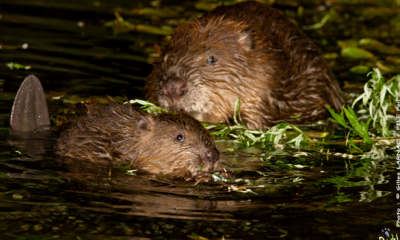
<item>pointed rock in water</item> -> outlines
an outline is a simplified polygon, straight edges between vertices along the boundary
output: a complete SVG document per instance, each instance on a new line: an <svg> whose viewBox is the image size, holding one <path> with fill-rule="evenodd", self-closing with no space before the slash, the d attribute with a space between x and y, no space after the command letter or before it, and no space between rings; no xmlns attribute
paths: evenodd
<svg viewBox="0 0 400 240"><path fill-rule="evenodd" d="M23 82L20 87L14 101L11 114L10 127L10 133L13 134L19 133L38 132L48 131L51 127L45 95L41 84L38 78L33 75L29 75Z"/></svg>

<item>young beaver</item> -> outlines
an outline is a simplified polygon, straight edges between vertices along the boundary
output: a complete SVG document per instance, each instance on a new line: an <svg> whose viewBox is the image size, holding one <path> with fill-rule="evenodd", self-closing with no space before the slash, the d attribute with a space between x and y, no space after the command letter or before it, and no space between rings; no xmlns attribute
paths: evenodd
<svg viewBox="0 0 400 240"><path fill-rule="evenodd" d="M221 6L190 23L177 28L159 60L154 65L153 70L149 76L144 90L145 98L158 105L173 111L183 109L201 121L230 123L233 117L235 100L240 99L242 103L240 114L245 124L252 129L261 129L282 122L298 123L317 120L328 117L327 105L339 112L344 103L339 86L332 73L316 46L286 17L280 12L269 6L256 2L244 2L231 6ZM290 118L298 115L298 118Z"/></svg>
<svg viewBox="0 0 400 240"><path fill-rule="evenodd" d="M154 174L166 174L176 178L183 178L187 179L199 177L206 173L213 171L219 158L219 153L209 132L195 119L185 112L179 112L178 114L164 113L157 115L152 115L135 108L128 104L122 105L115 103L110 103L105 105L86 105L87 111L85 115L73 120L68 129L63 131L55 146L56 154L65 157L81 160L89 160L95 162L107 161L113 163L128 162L138 169Z"/></svg>

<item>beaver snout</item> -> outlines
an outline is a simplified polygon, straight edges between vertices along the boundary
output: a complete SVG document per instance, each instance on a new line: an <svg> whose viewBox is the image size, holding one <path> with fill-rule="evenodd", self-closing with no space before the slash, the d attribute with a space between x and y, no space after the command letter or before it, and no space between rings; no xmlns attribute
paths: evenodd
<svg viewBox="0 0 400 240"><path fill-rule="evenodd" d="M174 102L178 100L188 92L189 88L188 84L181 78L176 76L171 76L173 77L170 77L164 82L162 86L162 90L163 94L173 100Z"/></svg>
<svg viewBox="0 0 400 240"><path fill-rule="evenodd" d="M204 161L205 160L209 162L214 163L218 161L219 159L219 151L215 148L208 150L203 154Z"/></svg>

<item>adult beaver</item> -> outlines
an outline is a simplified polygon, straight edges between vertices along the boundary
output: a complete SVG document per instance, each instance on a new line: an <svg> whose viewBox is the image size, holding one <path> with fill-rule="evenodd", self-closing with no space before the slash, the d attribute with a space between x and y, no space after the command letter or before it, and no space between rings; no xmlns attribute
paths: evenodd
<svg viewBox="0 0 400 240"><path fill-rule="evenodd" d="M160 106L174 111L182 109L201 121L230 123L233 117L235 100L240 99L242 103L240 114L243 121L250 129L259 129L282 122L298 123L317 120L328 117L327 105L339 112L344 102L338 84L316 45L311 42L290 20L277 10L269 6L256 2L244 2L231 6L221 6L190 23L177 28L159 60L154 63L154 67L148 78L144 91L145 98ZM290 117L300 115L297 119Z"/></svg>
<svg viewBox="0 0 400 240"><path fill-rule="evenodd" d="M82 116L71 121L69 128L63 131L57 141L55 148L56 154L65 157L69 157L75 160L88 160L94 163L107 162L115 163L124 162L130 163L139 170L154 174L165 174L175 178L183 178L188 179L201 177L214 170L219 157L219 153L210 134L196 119L184 112L179 112L178 114L166 113L155 115L149 114L128 104L122 105L115 103L108 104L86 105L87 113Z"/></svg>

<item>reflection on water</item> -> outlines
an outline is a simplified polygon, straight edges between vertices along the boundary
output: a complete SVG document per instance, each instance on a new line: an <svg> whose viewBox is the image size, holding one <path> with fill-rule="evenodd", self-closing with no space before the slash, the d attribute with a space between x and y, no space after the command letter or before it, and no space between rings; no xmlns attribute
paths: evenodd
<svg viewBox="0 0 400 240"><path fill-rule="evenodd" d="M7 127L12 101L21 82L28 74L36 74L41 80L46 92L58 91L81 96L94 95L126 95L130 98L139 97L144 80L152 67L147 63L148 49L162 42L162 36L139 32L121 33L116 37L103 24L115 19L114 10L120 7L125 17L135 23L160 25L173 24L180 22L156 17L129 15L130 9L151 5L143 0L141 4L133 1L32 1L0 1L0 45L0 80L1 85L0 106L0 239L47 239L78 239L126 239L130 236L165 239L180 239L197 236L213 239L270 238L315 239L377 239L383 235L382 229L389 227L395 235L396 208L394 192L396 175L393 159L375 161L329 156L319 151L325 148L303 149L301 156L293 149L260 152L256 149L237 150L238 146L228 141L218 141L223 167L236 171L239 181L230 183L200 183L176 181L160 176L138 174L134 176L126 175L127 166L112 166L72 161L67 159L56 159L52 150L57 134L43 134L10 136ZM326 51L337 51L335 41L340 38L367 37L366 28L376 38L382 30L380 22L357 28L357 21L371 21L372 15L368 19L348 20L341 23L336 19L325 28L306 32ZM319 20L314 18L327 6L308 5L300 18L297 6L277 1L276 6L301 23L312 24ZM376 5L356 6L337 3L334 9L340 13L369 11ZM354 76L346 71L350 59L333 67L339 80ZM330 140L331 152L344 152L344 142ZM28 70L9 69L4 65L10 61L32 67ZM184 6L197 13L193 2L185 2ZM28 49L21 49L22 43L28 43ZM391 31L386 34L391 38L397 32ZM171 1L165 1L164 5L177 5ZM232 185L242 191L230 191ZM394 45L397 40L390 38Z"/></svg>

